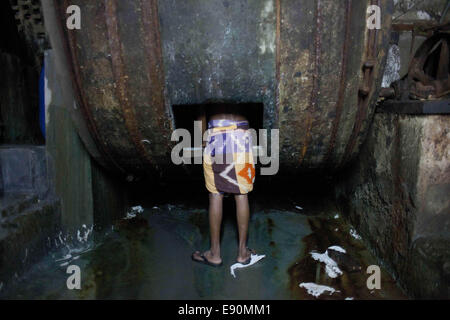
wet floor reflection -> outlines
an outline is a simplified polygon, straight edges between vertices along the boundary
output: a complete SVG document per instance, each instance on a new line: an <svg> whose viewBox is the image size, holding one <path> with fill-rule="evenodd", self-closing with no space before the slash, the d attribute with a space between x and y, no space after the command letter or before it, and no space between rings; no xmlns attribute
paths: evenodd
<svg viewBox="0 0 450 320"><path fill-rule="evenodd" d="M208 246L208 218L206 209L176 205L160 204L149 207L132 218L120 220L106 235L97 237L94 247L80 252L75 259L65 262L57 261L59 257L57 252L45 259L24 276L16 280L15 287L0 293L2 298L23 299L240 299L317 299L298 284L311 282L335 288L336 292L322 294L318 299L400 299L405 298L390 277L383 272L381 290L369 290L366 286L366 267L376 263L359 240L350 235L350 228L332 206L322 209L305 204L301 207L290 204L285 207L279 206L275 209L253 206L249 235L249 246L267 257L251 267L236 270L236 279L231 276L229 267L235 262L237 250L237 235L233 207L225 207L222 241L223 267L214 268L192 262L189 255L195 250L205 250ZM346 254L332 254L343 274L333 279L327 275L324 264L311 258L310 251L323 252L330 246L340 246L346 250ZM68 290L66 286L67 277L66 270L68 264L76 264L82 269L81 290Z"/></svg>

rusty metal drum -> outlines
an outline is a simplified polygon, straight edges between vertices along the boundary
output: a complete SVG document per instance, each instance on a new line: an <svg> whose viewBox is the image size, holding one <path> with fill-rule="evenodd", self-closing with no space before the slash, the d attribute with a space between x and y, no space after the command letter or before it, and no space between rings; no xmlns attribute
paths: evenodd
<svg viewBox="0 0 450 320"><path fill-rule="evenodd" d="M162 0L105 0L101 1L79 0L43 0L45 18L59 23L47 25L54 50L64 51L76 98L80 135L92 155L105 166L122 173L172 170L170 155L174 143L169 139L177 124L172 106L187 108L193 105L218 102L238 104L263 104L262 127L266 129L279 129L280 143L280 170L338 169L353 159L358 152L374 112L390 38L390 28L393 5L391 0ZM78 5L81 10L81 30L68 30L66 26L68 5ZM381 10L381 29L368 29L366 23L369 5L377 5Z"/></svg>

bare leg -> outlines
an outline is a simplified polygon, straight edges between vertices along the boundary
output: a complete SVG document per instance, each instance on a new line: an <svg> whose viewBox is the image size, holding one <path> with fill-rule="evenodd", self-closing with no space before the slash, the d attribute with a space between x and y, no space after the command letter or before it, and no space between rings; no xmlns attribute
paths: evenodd
<svg viewBox="0 0 450 320"><path fill-rule="evenodd" d="M210 260L214 262L221 262L220 241L220 233L222 220L223 202L223 195L219 194L209 194L209 219L210 229L211 247L210 251L212 259L214 260Z"/></svg>
<svg viewBox="0 0 450 320"><path fill-rule="evenodd" d="M247 248L247 241L249 218L249 212L248 195L235 195L236 208L239 239L239 245L237 261L240 262L245 262L250 257L251 253Z"/></svg>
<svg viewBox="0 0 450 320"><path fill-rule="evenodd" d="M222 263L220 248L220 234L222 218L222 211L223 195L219 194L215 194L209 193L209 216L210 232L211 246L210 250L204 252L203 254L209 262L218 263ZM193 257L198 260L202 260L201 256L200 258L201 252L195 252Z"/></svg>

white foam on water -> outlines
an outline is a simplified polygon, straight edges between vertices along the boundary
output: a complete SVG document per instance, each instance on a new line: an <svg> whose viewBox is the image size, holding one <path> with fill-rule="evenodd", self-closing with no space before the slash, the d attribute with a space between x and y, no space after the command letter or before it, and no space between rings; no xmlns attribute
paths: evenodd
<svg viewBox="0 0 450 320"><path fill-rule="evenodd" d="M91 228L86 228L88 227L84 224L83 223L81 230L77 230L77 238L79 242L87 242L90 234L92 233L93 229L93 224Z"/></svg>
<svg viewBox="0 0 450 320"><path fill-rule="evenodd" d="M137 213L140 213L144 212L144 208L143 210L142 206L138 205L139 206L135 206L131 207L131 211L127 212L126 216L123 219L127 220L132 219L136 217Z"/></svg>
<svg viewBox="0 0 450 320"><path fill-rule="evenodd" d="M318 297L326 292L329 292L329 296L336 292L340 292L329 286L320 285L315 283L309 283L300 283L299 286L306 289L308 294L309 294L317 298Z"/></svg>
<svg viewBox="0 0 450 320"><path fill-rule="evenodd" d="M346 250L339 246L335 246L337 245L333 246L330 246L328 249L334 250L345 254L346 252Z"/></svg>
<svg viewBox="0 0 450 320"><path fill-rule="evenodd" d="M137 212L138 213L142 213L144 211L142 207L143 206L138 205L140 206L134 206L131 208L132 210Z"/></svg>
<svg viewBox="0 0 450 320"><path fill-rule="evenodd" d="M230 267L230 272L233 277L236 278L235 271L235 269L244 268L248 267L256 263L262 259L265 258L265 255L263 255L251 254L251 259L250 263L245 265L241 263L236 263L231 266Z"/></svg>
<svg viewBox="0 0 450 320"><path fill-rule="evenodd" d="M77 259L83 254L88 252L92 250L94 245L90 240L93 233L93 225L89 227L85 224L83 224L80 229L77 230L75 234L65 234L65 236L61 230L55 239L54 237L55 246L59 251L52 254L54 261L61 266L65 266L72 261ZM51 242L50 237L48 240L50 245Z"/></svg>
<svg viewBox="0 0 450 320"><path fill-rule="evenodd" d="M310 252L311 255L314 260L321 262L325 264L325 270L327 274L330 278L335 278L343 274L342 270L338 267L337 263L328 255L328 250L327 250L323 253L319 253L314 251ZM339 246L332 246L327 249L332 250L334 250L345 254L346 250Z"/></svg>
<svg viewBox="0 0 450 320"><path fill-rule="evenodd" d="M63 258L55 260L57 262L67 260L72 258L72 256L69 252L69 254L65 255Z"/></svg>
<svg viewBox="0 0 450 320"><path fill-rule="evenodd" d="M136 217L136 214L133 212L127 212L126 218L125 216L124 218L125 220L132 219Z"/></svg>
<svg viewBox="0 0 450 320"><path fill-rule="evenodd" d="M59 235L58 233L58 238L60 242L60 244L64 244L66 240L66 239L65 237L63 241L62 235L62 231L60 231Z"/></svg>
<svg viewBox="0 0 450 320"><path fill-rule="evenodd" d="M354 238L358 240L361 240L362 239L360 235L357 233L355 229L351 228L350 231L350 235Z"/></svg>

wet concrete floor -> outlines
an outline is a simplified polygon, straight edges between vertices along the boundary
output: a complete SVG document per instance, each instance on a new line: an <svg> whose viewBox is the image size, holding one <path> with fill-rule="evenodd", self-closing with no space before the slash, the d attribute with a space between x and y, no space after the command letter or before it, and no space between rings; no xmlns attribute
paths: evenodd
<svg viewBox="0 0 450 320"><path fill-rule="evenodd" d="M194 206L174 202L145 204L144 212L136 213L136 217L118 221L106 234L94 236L67 252L67 245L54 252L37 264L26 274L15 279L15 284L0 292L0 298L7 299L335 299L405 299L406 297L396 285L394 280L382 269L380 290L369 290L366 285L368 266L377 263L364 246L362 241L351 235L352 227L345 223L341 213L329 202L324 200L315 203L274 200L265 197L251 201L252 210L248 245L258 253L267 255L259 263L244 269L236 269L236 279L230 273L230 267L235 261L237 250L237 233L234 212L234 204L231 198L225 200L222 242L223 266L218 269L192 262L190 256L193 251L207 249L209 244L207 206ZM331 246L339 246L347 251L335 259L343 273L335 278L328 276L324 263L314 260L310 252L324 253ZM69 276L66 272L68 265L78 265L81 271L81 290L69 290L65 283ZM332 294L327 291L317 298L307 292L299 283L313 283L329 286L337 291Z"/></svg>

